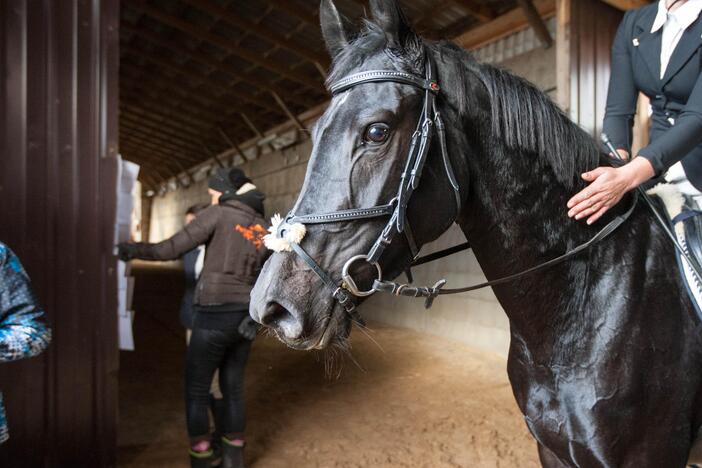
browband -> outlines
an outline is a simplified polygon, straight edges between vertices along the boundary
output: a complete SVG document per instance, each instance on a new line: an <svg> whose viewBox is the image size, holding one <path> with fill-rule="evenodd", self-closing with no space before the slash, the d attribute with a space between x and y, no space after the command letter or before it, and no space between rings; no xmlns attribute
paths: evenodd
<svg viewBox="0 0 702 468"><path fill-rule="evenodd" d="M347 90L359 84L367 83L388 82L393 82L410 85L432 92L436 94L440 91L440 86L434 79L424 79L418 76L412 74L399 71L377 70L371 70L350 75L332 84L329 89L330 93L334 95Z"/></svg>

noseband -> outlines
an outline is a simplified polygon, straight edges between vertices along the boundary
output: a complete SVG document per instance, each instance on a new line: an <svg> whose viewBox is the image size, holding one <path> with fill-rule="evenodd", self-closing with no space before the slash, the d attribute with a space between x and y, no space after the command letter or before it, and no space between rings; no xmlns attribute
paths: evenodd
<svg viewBox="0 0 702 468"><path fill-rule="evenodd" d="M412 135L408 154L396 196L386 204L367 208L356 208L319 214L297 215L290 212L276 230L277 238L284 238L286 230L295 224L323 224L383 217L389 217L388 222L367 254L355 256L347 260L342 270L340 282L335 280L297 243L290 243L291 248L317 275L332 292L333 296L355 320L361 320L355 310L356 306L350 295L361 297L369 296L376 292L375 288L365 291L359 290L350 272L350 268L354 263L363 261L373 265L377 273L376 282L382 282L382 270L378 262L385 249L398 234L403 234L414 259L419 251L406 215L408 203L414 191L419 185L430 146L433 133L437 134L446 175L455 195L456 215L461 211L461 197L459 188L447 150L445 138L445 128L436 104L436 99L441 89L433 74L433 65L428 56L425 60L425 77L394 70L371 70L350 75L330 85L330 93L335 96L359 85L374 83L392 82L415 87L423 91L424 99L416 129ZM445 282L441 281L433 288L420 288L425 290L423 296L434 299Z"/></svg>

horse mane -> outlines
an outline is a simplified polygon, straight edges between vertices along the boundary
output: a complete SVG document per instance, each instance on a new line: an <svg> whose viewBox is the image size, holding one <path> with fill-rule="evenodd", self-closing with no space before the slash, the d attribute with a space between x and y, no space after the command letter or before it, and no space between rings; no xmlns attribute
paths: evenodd
<svg viewBox="0 0 702 468"><path fill-rule="evenodd" d="M491 133L506 154L517 152L531 154L551 167L557 180L568 188L572 188L582 173L597 166L601 155L600 149L594 139L566 116L548 95L526 80L496 66L478 63L471 53L450 42L429 42L419 38L411 43L409 53L401 55L392 54L401 69L417 74L423 73L422 65L426 53L445 58L442 62L448 66L460 85L449 90L461 115L468 116L475 102L470 81L478 78L489 94L491 110ZM349 74L362 65L366 59L386 47L386 41L382 28L366 18L362 31L352 40L350 46L341 51L335 58L327 80L327 86Z"/></svg>
<svg viewBox="0 0 702 468"><path fill-rule="evenodd" d="M507 149L536 154L550 165L559 181L568 187L572 187L574 181L580 179L580 174L595 167L599 162L601 153L595 140L581 128L569 119L561 109L543 92L526 80L507 71L491 65L480 64L480 76L491 97L492 134L505 145Z"/></svg>

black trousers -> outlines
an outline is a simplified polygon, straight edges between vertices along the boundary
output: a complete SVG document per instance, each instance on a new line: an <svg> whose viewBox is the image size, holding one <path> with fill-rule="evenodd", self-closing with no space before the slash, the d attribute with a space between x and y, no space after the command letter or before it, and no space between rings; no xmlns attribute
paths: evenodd
<svg viewBox="0 0 702 468"><path fill-rule="evenodd" d="M192 441L209 440L210 429L208 411L210 404L210 387L215 371L219 368L219 383L223 398L224 415L222 432L230 437L242 435L245 427L244 378L244 372L252 342L242 337L238 332L236 326L231 326L221 329L212 329L200 328L196 323L191 336L186 359L186 412L188 433Z"/></svg>

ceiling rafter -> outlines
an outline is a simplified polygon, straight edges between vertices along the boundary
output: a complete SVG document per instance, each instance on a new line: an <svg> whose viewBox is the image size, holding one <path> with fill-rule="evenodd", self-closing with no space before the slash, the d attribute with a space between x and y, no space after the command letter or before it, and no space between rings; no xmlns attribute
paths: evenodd
<svg viewBox="0 0 702 468"><path fill-rule="evenodd" d="M269 80L246 73L240 68L218 59L202 51L192 51L187 47L172 40L168 40L150 31L127 24L123 24L122 29L134 34L152 43L179 55L184 56L193 61L209 67L214 70L223 72L233 77L232 81L228 83L227 87L232 88L238 85L243 85L252 98L265 97L271 89L277 92L287 92L293 102L306 107L313 105L309 99L296 93L290 93L290 89L284 90Z"/></svg>
<svg viewBox="0 0 702 468"><path fill-rule="evenodd" d="M180 142L158 134L158 131L148 130L143 129L138 125L127 119L121 119L120 124L122 126L131 132L137 134L142 137L150 140L152 139L156 142L172 149L185 152L187 153L198 154L198 148L190 145L191 144L184 144Z"/></svg>
<svg viewBox="0 0 702 468"><path fill-rule="evenodd" d="M185 124L173 119L170 115L160 113L156 110L142 107L137 103L130 102L124 99L120 104L121 114L127 114L132 115L136 118L147 120L154 124L168 128L173 131L187 135L191 139L197 139L202 137L202 134L197 132L197 129L193 130L193 127L185 125Z"/></svg>
<svg viewBox="0 0 702 468"><path fill-rule="evenodd" d="M182 149L178 148L167 147L145 139L131 131L121 127L122 134L134 143L145 147L155 152L158 152L169 158L174 158L181 159L185 162L192 163L198 163L205 159L201 154L199 158L183 151Z"/></svg>
<svg viewBox="0 0 702 468"><path fill-rule="evenodd" d="M124 120L134 125L137 125L147 130L156 132L172 140L193 148L196 148L196 144L194 140L190 139L190 135L186 135L182 132L175 132L170 129L173 128L163 124L163 122L159 122L159 124L154 124L153 120L143 117L138 114L129 112L122 112L120 115L120 121Z"/></svg>
<svg viewBox="0 0 702 468"><path fill-rule="evenodd" d="M205 31L198 27L190 23L179 18L166 13L156 8L136 0L127 0L125 3L145 13L156 20L173 28L178 29L187 34L195 38L208 42L232 53L249 62L276 73L309 88L314 88L319 85L321 80L303 74L297 71L292 70L271 60L263 58L258 54L239 46L234 45L231 41L221 36Z"/></svg>
<svg viewBox="0 0 702 468"><path fill-rule="evenodd" d="M166 82L172 85L179 85L184 92L192 93L196 93L198 97L213 102L217 107L226 106L234 106L243 107L252 104L265 110L280 114L279 109L276 109L274 105L262 99L254 99L246 93L235 88L227 88L214 82L204 73L189 69L187 69L182 65L168 60L164 58L158 58L141 51L134 50L134 48L127 46L124 51L126 53L150 62L164 69L168 69L174 73L182 75L190 79L196 80L199 86L205 85L213 89L218 89L222 91L223 95L213 98L205 94L204 90L196 89L184 82L175 80L167 76L161 70L157 71L158 78L151 81L161 81ZM139 68L136 65L127 63L128 68L129 66ZM237 100L233 101L230 96L236 96Z"/></svg>
<svg viewBox="0 0 702 468"><path fill-rule="evenodd" d="M302 21L306 24L310 26L319 27L319 19L317 14L309 14L298 7L296 7L287 0L265 0L270 4L274 6L277 9L297 18Z"/></svg>
<svg viewBox="0 0 702 468"><path fill-rule="evenodd" d="M480 21L485 22L491 21L495 19L497 15L491 8L474 0L451 0L454 4L463 8Z"/></svg>
<svg viewBox="0 0 702 468"><path fill-rule="evenodd" d="M147 149L129 141L124 141L121 146L127 159L132 158L129 154L136 154L139 156L132 159L136 159L139 164L143 165L152 171L157 173L164 183L170 178L176 176L179 171L177 167L172 166L169 160L164 161L162 156L153 153ZM165 171L165 176L163 171Z"/></svg>
<svg viewBox="0 0 702 468"><path fill-rule="evenodd" d="M218 17L242 30L252 33L278 47L289 50L301 57L313 63L319 64L326 68L330 63L328 56L312 50L301 44L287 38L277 32L267 27L247 20L209 0L182 0L188 4L204 11L211 15Z"/></svg>

